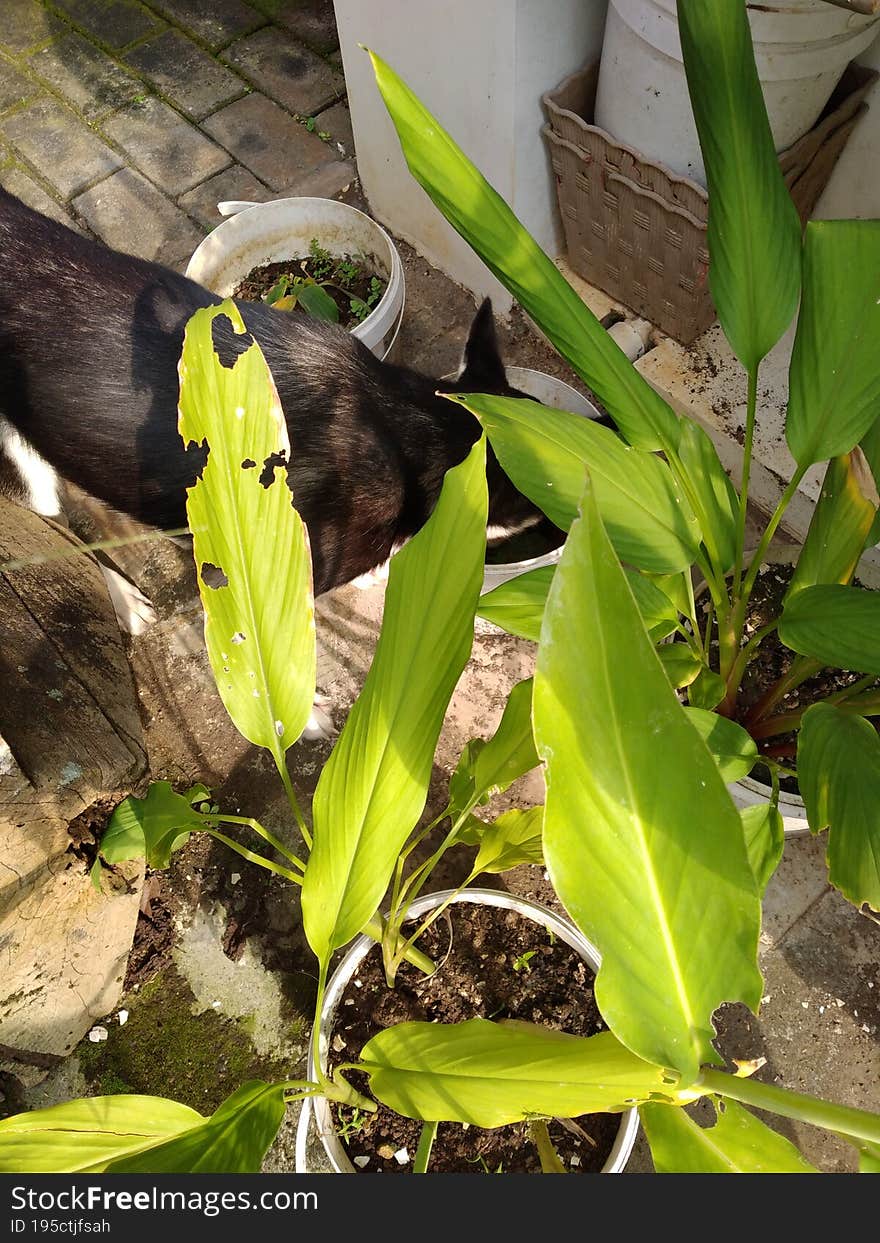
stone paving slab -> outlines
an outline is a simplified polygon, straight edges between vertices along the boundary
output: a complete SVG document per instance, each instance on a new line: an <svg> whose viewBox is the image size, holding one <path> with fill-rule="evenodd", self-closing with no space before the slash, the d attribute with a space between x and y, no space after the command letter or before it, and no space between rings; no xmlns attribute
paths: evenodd
<svg viewBox="0 0 880 1243"><path fill-rule="evenodd" d="M286 6L277 4L273 1L275 10L274 21L287 28L295 38L310 46L321 54L328 56L338 49L338 38L332 0L300 0Z"/></svg>
<svg viewBox="0 0 880 1243"><path fill-rule="evenodd" d="M234 67L257 88L292 112L302 116L313 116L345 94L344 78L322 58L274 28L264 28L255 34L234 43L222 54L222 59Z"/></svg>
<svg viewBox="0 0 880 1243"><path fill-rule="evenodd" d="M4 0L0 5L0 43L13 51L18 53L37 47L46 42L55 34L66 29L58 19L34 0Z"/></svg>
<svg viewBox="0 0 880 1243"><path fill-rule="evenodd" d="M113 116L104 126L104 133L124 150L134 164L162 189L172 196L189 190L205 178L214 175L231 162L229 155L183 118L165 102L150 96L142 102L134 104Z"/></svg>
<svg viewBox="0 0 880 1243"><path fill-rule="evenodd" d="M30 65L36 74L70 102L89 121L96 120L132 100L143 90L141 84L118 64L84 37L71 32L30 57Z"/></svg>
<svg viewBox="0 0 880 1243"><path fill-rule="evenodd" d="M51 0L52 4L75 24L81 27L98 42L118 50L147 35L160 30L164 22L145 7L131 0Z"/></svg>
<svg viewBox="0 0 880 1243"><path fill-rule="evenodd" d="M251 32L266 23L266 17L262 12L241 0L178 0L150 0L152 8L176 25L196 37L213 52L225 46L235 38Z"/></svg>
<svg viewBox="0 0 880 1243"><path fill-rule="evenodd" d="M331 136L332 145L337 149L342 148L340 154L350 157L355 156L355 150L350 112L347 100L343 99L329 108L321 112L316 119L316 126L319 131L328 132Z"/></svg>
<svg viewBox="0 0 880 1243"><path fill-rule="evenodd" d="M194 120L200 120L220 106L244 94L248 88L239 76L231 72L180 31L169 29L139 45L126 56L126 62L144 76L159 94Z"/></svg>
<svg viewBox="0 0 880 1243"><path fill-rule="evenodd" d="M144 176L128 168L123 168L74 200L74 206L94 234L111 247L174 267L184 266L190 255L203 238L203 233L186 215L155 188Z"/></svg>
<svg viewBox="0 0 880 1243"><path fill-rule="evenodd" d="M178 204L208 230L212 229L222 222L223 218L216 209L219 201L236 200L262 202L274 196L273 192L249 171L237 163L201 184L180 197Z"/></svg>
<svg viewBox="0 0 880 1243"><path fill-rule="evenodd" d="M202 128L272 189L281 190L326 164L336 161L337 155L333 150L276 104L261 94L252 94L226 107L205 120Z"/></svg>
<svg viewBox="0 0 880 1243"><path fill-rule="evenodd" d="M0 111L4 111L14 105L20 103L36 94L40 93L42 88L38 82L19 71L12 63L0 55Z"/></svg>
<svg viewBox="0 0 880 1243"><path fill-rule="evenodd" d="M70 214L19 166L10 165L0 170L0 185L35 210L74 229L78 232L82 232Z"/></svg>
<svg viewBox="0 0 880 1243"><path fill-rule="evenodd" d="M68 198L121 165L122 158L71 112L55 101L42 99L4 120L0 128L4 137L62 197Z"/></svg>

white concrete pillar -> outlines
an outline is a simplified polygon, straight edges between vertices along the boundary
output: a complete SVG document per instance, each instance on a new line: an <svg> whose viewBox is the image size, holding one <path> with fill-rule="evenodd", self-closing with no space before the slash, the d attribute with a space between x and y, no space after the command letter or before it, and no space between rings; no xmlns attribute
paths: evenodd
<svg viewBox="0 0 880 1243"><path fill-rule="evenodd" d="M600 53L607 0L371 0L334 0L361 182L375 217L478 298L490 294L499 313L507 313L512 299L441 216L407 170L393 126L376 87L368 57L358 45L364 43L388 62L407 82L507 202L544 249L554 258L562 246L554 180L540 130L544 120L540 95Z"/></svg>

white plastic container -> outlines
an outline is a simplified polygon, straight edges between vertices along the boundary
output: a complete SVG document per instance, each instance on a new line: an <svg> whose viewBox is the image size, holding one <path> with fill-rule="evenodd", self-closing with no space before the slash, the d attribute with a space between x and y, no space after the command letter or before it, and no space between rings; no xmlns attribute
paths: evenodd
<svg viewBox="0 0 880 1243"><path fill-rule="evenodd" d="M552 376L528 368L508 367L506 371L507 381L514 387L535 400L553 408L565 410L590 418L602 418L601 413L591 402L567 383ZM531 559L515 562L486 565L484 577L483 594L527 571L545 566L558 564L563 550L561 546L545 554Z"/></svg>
<svg viewBox="0 0 880 1243"><path fill-rule="evenodd" d="M235 202L220 204L222 213L230 216L200 243L187 266L186 275L222 297L230 297L239 283L256 266L308 255L310 241L314 238L334 256L361 256L388 282L384 295L368 316L350 331L381 359L389 358L401 325L405 303L405 284L401 260L388 234L374 220L354 207L329 199L303 197L282 199L262 204Z"/></svg>
<svg viewBox="0 0 880 1243"><path fill-rule="evenodd" d="M610 0L607 18L596 99L595 123L616 139L683 176L689 177L705 185L705 172L688 95L674 0ZM863 51L878 33L878 17L862 15L818 0L764 0L764 4L747 6L757 65L777 152L786 149L813 126L849 61Z"/></svg>
<svg viewBox="0 0 880 1243"><path fill-rule="evenodd" d="M577 952L594 973L602 965L599 951L571 922L539 904L502 891L470 888L455 897L453 902L489 906L513 911L547 929ZM329 1104L324 1096L304 1100L299 1120L296 1141L296 1173L319 1172L309 1160L309 1149L313 1124L334 1173L355 1173L334 1128ZM326 1059L337 1011L345 990L366 956L376 945L368 936L360 935L352 944L334 973L327 987L319 1030L319 1047L322 1066L326 1067ZM601 1173L619 1173L623 1171L636 1139L639 1123L637 1109L622 1112L616 1139ZM447 899L451 891L442 891L419 898L409 909L408 918L420 919ZM306 1078L312 1081L316 1079L313 1050L310 1046Z"/></svg>

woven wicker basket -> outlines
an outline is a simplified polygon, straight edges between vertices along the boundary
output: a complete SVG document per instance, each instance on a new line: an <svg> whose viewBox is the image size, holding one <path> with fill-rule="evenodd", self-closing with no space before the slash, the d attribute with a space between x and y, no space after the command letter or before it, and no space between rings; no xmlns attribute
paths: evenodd
<svg viewBox="0 0 880 1243"><path fill-rule="evenodd" d="M542 131L550 149L570 264L576 272L683 344L689 344L716 320L708 284L707 220L709 199L704 188L639 155L588 121L593 115L598 72L598 63L565 79L557 89L542 97L550 121ZM861 112L865 110L864 96L879 74L854 64L848 68L815 127L779 156L782 170L802 221L806 222Z"/></svg>

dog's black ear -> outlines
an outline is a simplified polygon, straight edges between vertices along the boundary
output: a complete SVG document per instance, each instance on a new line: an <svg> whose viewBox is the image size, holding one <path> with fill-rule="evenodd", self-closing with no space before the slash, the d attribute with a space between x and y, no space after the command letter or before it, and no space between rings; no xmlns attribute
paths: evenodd
<svg viewBox="0 0 880 1243"><path fill-rule="evenodd" d="M481 386L494 388L506 386L505 371L498 344L491 301L487 296L480 306L472 322L464 352L464 366L458 382L473 385L477 392Z"/></svg>

